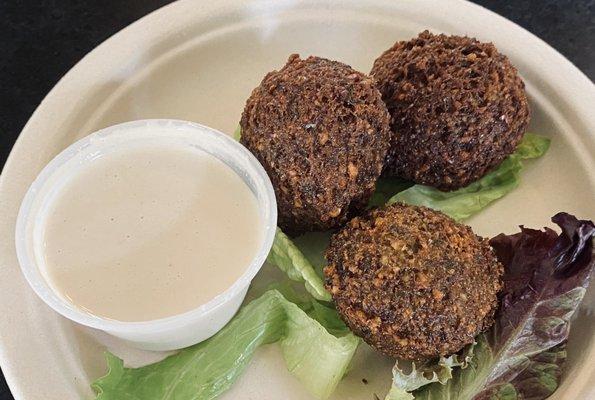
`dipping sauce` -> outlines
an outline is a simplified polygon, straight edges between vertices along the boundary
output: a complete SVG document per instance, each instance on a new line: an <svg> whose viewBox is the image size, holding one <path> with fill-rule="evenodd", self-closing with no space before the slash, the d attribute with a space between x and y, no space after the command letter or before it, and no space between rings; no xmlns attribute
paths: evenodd
<svg viewBox="0 0 595 400"><path fill-rule="evenodd" d="M88 163L68 181L50 204L43 230L45 276L56 291L79 307L97 316L123 321L147 321L171 316L191 310L207 302L230 287L247 269L261 245L263 228L256 198L244 181L228 166L213 156L196 149L140 146L124 151L114 151Z"/></svg>

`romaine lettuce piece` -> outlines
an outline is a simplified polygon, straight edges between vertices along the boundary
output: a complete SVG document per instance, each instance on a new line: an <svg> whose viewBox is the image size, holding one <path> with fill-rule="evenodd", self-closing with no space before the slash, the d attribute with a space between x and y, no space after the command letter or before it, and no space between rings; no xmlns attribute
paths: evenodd
<svg viewBox="0 0 595 400"><path fill-rule="evenodd" d="M124 368L122 360L111 354L107 353L108 374L93 383L92 387L98 393L97 400L117 400L132 399L155 400L175 399L180 400L201 400L214 399L230 387L247 366L256 348L263 344L279 342L289 370L316 398L325 399L330 395L346 371L359 342L352 333L339 337L333 336L320 324L309 316L295 304L288 301L276 290L271 290L242 308L230 323L209 340L183 350L159 362L139 368Z"/></svg>
<svg viewBox="0 0 595 400"><path fill-rule="evenodd" d="M441 357L437 360L430 360L419 362L414 362L403 360L397 360L393 369L393 380L390 391L384 400L412 400L416 398L411 392L434 382L438 382L443 385L451 379L453 375L453 371L456 366L462 369L467 367L472 358L476 342L465 347L460 353L452 355L448 357Z"/></svg>
<svg viewBox="0 0 595 400"><path fill-rule="evenodd" d="M461 189L450 192L443 192L432 187L421 185L415 185L398 193L388 200L388 204L396 202L402 202L407 204L424 206L441 211L458 221L463 220L478 212L494 201L502 197L517 187L520 181L519 173L523 167L522 160L541 157L549 147L550 139L530 133L526 134L514 153L507 158L495 169L477 181Z"/></svg>
<svg viewBox="0 0 595 400"><path fill-rule="evenodd" d="M392 197L401 192L414 186L412 182L396 177L380 177L376 183L376 188L368 204L369 208L384 206Z"/></svg>
<svg viewBox="0 0 595 400"><path fill-rule="evenodd" d="M323 302L316 300L298 284L286 278L285 280L277 281L271 283L265 286L263 292L260 288L251 287L251 295L263 294L269 290L276 290L282 294L288 301L295 304L305 312L309 316L319 323L330 333L337 337L344 336L352 332L346 325L340 317L333 304L328 302Z"/></svg>
<svg viewBox="0 0 595 400"><path fill-rule="evenodd" d="M324 254L330 243L330 239L334 231L325 231L323 232L309 232L297 237L293 238L294 243L314 268L321 278L323 275L323 270L326 265L326 261Z"/></svg>
<svg viewBox="0 0 595 400"><path fill-rule="evenodd" d="M238 125L232 136L236 141L239 141L241 138L241 129L240 125Z"/></svg>
<svg viewBox="0 0 595 400"><path fill-rule="evenodd" d="M282 232L278 227L272 248L267 258L267 262L275 265L285 272L291 280L304 283L306 289L315 299L325 301L332 301L331 297L324 287L323 281L321 277L315 270L313 266L300 250L289 237Z"/></svg>

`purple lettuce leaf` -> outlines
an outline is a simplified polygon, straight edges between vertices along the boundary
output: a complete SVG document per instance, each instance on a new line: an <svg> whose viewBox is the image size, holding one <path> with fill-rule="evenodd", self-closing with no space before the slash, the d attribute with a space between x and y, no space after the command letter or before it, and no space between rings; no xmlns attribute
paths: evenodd
<svg viewBox="0 0 595 400"><path fill-rule="evenodd" d="M432 384L416 393L414 398L438 400L447 399L472 400L497 399L512 400L530 399L535 400L545 399L555 391L559 383L562 365L566 357L565 344L568 337L570 322L584 296L595 263L593 255L593 238L595 234L595 225L590 221L583 221L565 213L559 213L551 219L563 230L560 235L548 228L542 231L520 227L522 232L512 235L498 235L490 241L499 259L505 266L504 283L500 307L493 327L487 332L478 336L475 354L468 368L458 371L446 385Z"/></svg>

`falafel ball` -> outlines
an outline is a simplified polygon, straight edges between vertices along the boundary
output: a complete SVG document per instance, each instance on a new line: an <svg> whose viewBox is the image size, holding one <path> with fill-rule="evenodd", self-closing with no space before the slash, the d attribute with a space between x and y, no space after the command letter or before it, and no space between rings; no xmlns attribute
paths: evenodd
<svg viewBox="0 0 595 400"><path fill-rule="evenodd" d="M531 117L523 82L507 57L498 52L493 43L482 43L473 38L457 36L436 35L424 30L416 39L398 42L375 61L371 73L374 78L391 115L392 141L384 174L397 176L447 191L464 187L482 177L514 151L525 132Z"/></svg>
<svg viewBox="0 0 595 400"><path fill-rule="evenodd" d="M503 270L487 240L476 236L469 227L456 222L442 213L426 208L397 203L353 219L332 238L325 255L329 264L325 269L325 286L331 293L339 313L350 329L379 351L389 356L413 360L421 360L454 353L473 341L475 336L492 325L497 302L497 295L502 286L501 278Z"/></svg>
<svg viewBox="0 0 595 400"><path fill-rule="evenodd" d="M315 230L325 230L339 226L365 207L375 188L375 182L381 173L388 149L390 133L388 112L372 79L345 64L317 57L310 57L304 60L293 54L281 70L270 72L253 92L247 101L241 120L241 141L263 165L271 179L277 199L279 215L278 225L290 235Z"/></svg>

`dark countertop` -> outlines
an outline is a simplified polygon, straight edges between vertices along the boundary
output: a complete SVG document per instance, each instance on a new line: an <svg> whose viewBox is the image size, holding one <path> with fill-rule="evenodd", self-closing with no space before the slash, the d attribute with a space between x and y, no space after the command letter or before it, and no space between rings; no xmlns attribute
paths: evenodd
<svg viewBox="0 0 595 400"><path fill-rule="evenodd" d="M61 0L5 0L0 2L0 116L0 167L2 166L18 134L38 104L59 79L64 74L84 55L111 35L152 10L170 2L166 0L123 0L117 1ZM577 65L591 80L595 80L595 0L478 0L474 1L512 20L535 34L550 44ZM3 379L0 374L0 400L9 400L13 399Z"/></svg>

